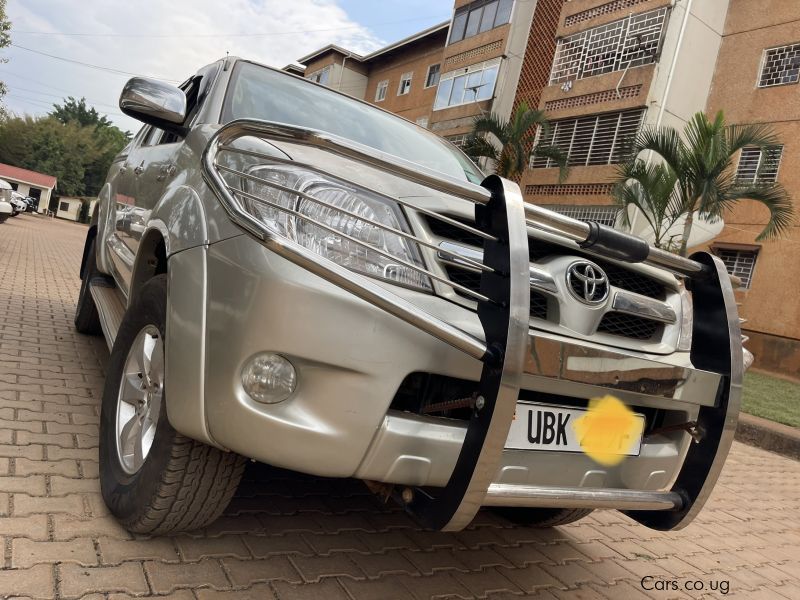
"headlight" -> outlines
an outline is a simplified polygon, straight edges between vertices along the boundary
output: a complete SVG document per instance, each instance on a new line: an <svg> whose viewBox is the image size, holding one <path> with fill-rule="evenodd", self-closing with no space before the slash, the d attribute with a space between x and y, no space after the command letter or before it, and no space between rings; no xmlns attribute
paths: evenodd
<svg viewBox="0 0 800 600"><path fill-rule="evenodd" d="M274 164L251 167L246 172L258 180L242 178L242 190L252 197L239 196L244 209L262 222L274 233L296 242L306 248L342 266L369 276L430 292L432 287L429 277L402 263L425 269L418 246L413 242L385 228L411 233L410 227L398 205L365 190L303 168L290 165Z"/></svg>

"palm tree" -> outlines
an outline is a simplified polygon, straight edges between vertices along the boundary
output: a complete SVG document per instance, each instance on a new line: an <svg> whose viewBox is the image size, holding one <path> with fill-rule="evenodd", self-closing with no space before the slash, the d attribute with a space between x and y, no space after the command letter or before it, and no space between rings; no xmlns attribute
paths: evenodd
<svg viewBox="0 0 800 600"><path fill-rule="evenodd" d="M680 250L680 254L685 256L695 212L710 219L718 219L739 200L753 200L762 204L770 211L770 217L763 231L758 235L757 240L771 239L785 232L793 223L793 208L791 199L781 184L774 182L737 182L732 158L745 147L758 147L766 157L771 149L780 143L770 128L764 125L726 125L721 110L711 122L704 113L697 113L684 128L683 137L671 127L646 128L640 133L633 142L631 161L643 151L651 151L658 155L676 176L676 188L682 209L686 216Z"/></svg>
<svg viewBox="0 0 800 600"><path fill-rule="evenodd" d="M559 166L561 180L567 175L566 156L558 147L535 144L537 130L541 128L544 135L549 131L549 123L542 111L532 109L523 101L508 121L494 113L476 117L472 131L464 147L464 152L473 159L488 158L495 162L495 173L503 177L515 179L526 169L531 155L551 158ZM546 135L540 137L545 140Z"/></svg>
<svg viewBox="0 0 800 600"><path fill-rule="evenodd" d="M628 209L631 205L636 207L648 222L654 234L654 246L660 248L672 246L672 239L665 240L671 229L684 213L682 200L677 188L678 176L666 163L649 164L641 160L634 160L618 166L617 173L617 181L612 190L612 196L617 204L622 208L623 224L630 228L630 215Z"/></svg>

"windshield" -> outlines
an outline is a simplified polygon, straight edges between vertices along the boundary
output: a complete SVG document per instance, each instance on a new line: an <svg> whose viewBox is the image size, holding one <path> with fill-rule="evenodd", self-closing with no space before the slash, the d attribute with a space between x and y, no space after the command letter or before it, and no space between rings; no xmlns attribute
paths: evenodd
<svg viewBox="0 0 800 600"><path fill-rule="evenodd" d="M244 118L264 120L324 131L365 145L460 179L479 183L482 178L471 162L462 154L443 139L405 120L356 100L287 74L244 61L239 61L228 89L223 112L223 122Z"/></svg>

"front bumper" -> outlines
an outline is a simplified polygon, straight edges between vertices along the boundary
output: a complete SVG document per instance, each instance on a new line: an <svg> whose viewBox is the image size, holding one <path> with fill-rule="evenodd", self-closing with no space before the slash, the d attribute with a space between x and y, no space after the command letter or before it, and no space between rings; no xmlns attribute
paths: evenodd
<svg viewBox="0 0 800 600"><path fill-rule="evenodd" d="M444 486L450 478L464 440L467 424L456 420L420 416L389 409L401 381L412 372L424 372L477 381L481 372L481 363L293 264L243 235L192 252L207 252L206 374L204 383L207 421L211 436L220 445L257 460L293 470L329 477L353 477L405 485ZM669 355L642 355L530 330L531 349L522 381L522 390L586 399L612 393L631 406L661 409L665 414L663 426L696 420L702 406L713 407L722 378L719 374L692 368L688 352ZM507 485L667 492L677 478L692 440L684 430L645 436L640 453L611 468L599 465L585 455L557 452L504 450L494 482ZM298 389L292 398L277 405L262 405L251 400L240 386L241 367L252 354L272 350L289 358L298 370ZM434 296L404 290L400 293L439 318L448 320L474 335L481 335L477 314ZM625 509L622 499L614 506Z"/></svg>

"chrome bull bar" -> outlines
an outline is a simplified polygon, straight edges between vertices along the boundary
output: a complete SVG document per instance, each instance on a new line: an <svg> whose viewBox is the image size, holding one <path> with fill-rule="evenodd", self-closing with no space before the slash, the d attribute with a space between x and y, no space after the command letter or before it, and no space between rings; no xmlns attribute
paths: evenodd
<svg viewBox="0 0 800 600"><path fill-rule="evenodd" d="M652 520L650 526L674 528L687 520L683 518L661 521L649 516L665 511L690 517L691 505L701 504L722 465L715 462L693 479L703 480L700 486L692 484L688 493L677 485L672 491L639 493L629 490L580 490L493 485L519 395L521 381L533 338L529 337L530 269L527 226L543 229L575 241L598 254L629 262L645 262L676 271L726 294L731 284L719 276L720 262L703 254L697 261L666 254L635 237L594 224L585 223L524 203L518 185L491 175L479 185L463 182L416 164L330 134L277 123L239 119L224 126L213 136L203 154L203 176L233 221L275 253L478 360L483 363L478 397L456 465L445 488L404 490L400 498L410 512L431 528L456 531L468 525L482 505L509 505L519 503L528 506L603 506L645 511L641 522ZM376 281L329 260L273 230L245 209L243 201L254 201L330 230L329 226L245 190L244 179L281 190L281 186L224 163L224 153L257 161L298 163L253 150L253 145L238 143L245 138L282 141L327 151L470 203L475 208L475 228L416 205L408 199L387 198L393 202L479 235L485 241L480 263L481 278L477 312L484 331L482 340L424 311ZM288 192L345 214L342 208L295 190ZM393 231L388 232L423 246L430 245L410 232ZM728 433L720 430L719 448L727 455ZM376 253L382 250L353 238L349 239ZM429 277L435 275L424 268L408 265ZM735 400L724 404L727 416L729 407L738 409ZM299 165L328 176L311 165ZM728 301L721 303L727 317ZM454 288L452 281L439 281ZM709 366L722 367L722 361ZM378 189L369 192L383 195Z"/></svg>

